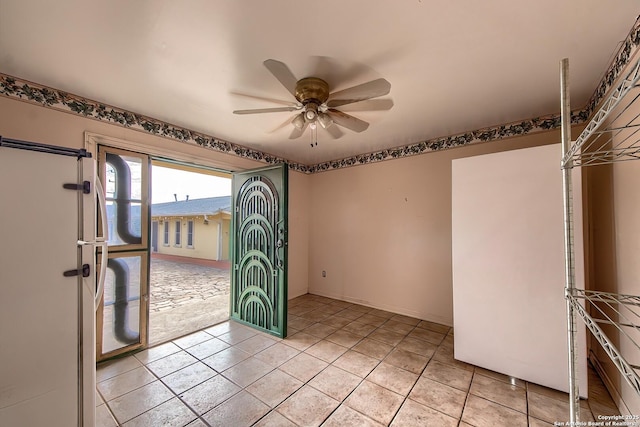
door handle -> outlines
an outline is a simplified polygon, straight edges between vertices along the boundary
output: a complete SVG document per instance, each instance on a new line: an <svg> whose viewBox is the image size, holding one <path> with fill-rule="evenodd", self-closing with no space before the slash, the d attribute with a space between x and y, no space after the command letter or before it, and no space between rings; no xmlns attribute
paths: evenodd
<svg viewBox="0 0 640 427"><path fill-rule="evenodd" d="M82 275L80 276L85 277L85 278L90 276L90 268L89 264L84 264L81 269L76 269L68 270L63 272L64 277L72 277Z"/></svg>
<svg viewBox="0 0 640 427"><path fill-rule="evenodd" d="M283 220L278 222L278 227L277 231L278 235L278 239L276 241L276 264L277 268L283 271L285 267L284 262L286 249L285 247L287 244L286 238L286 234L284 228L282 228Z"/></svg>
<svg viewBox="0 0 640 427"><path fill-rule="evenodd" d="M106 203L106 199L100 178L96 177L96 192L102 218L103 237L99 239L96 237L95 241L89 244L102 247L101 254L100 274L98 278L98 283L95 291L94 302L95 309L97 310L100 301L104 290L104 285L106 278L106 272L108 260L108 225ZM79 240L78 244L82 244Z"/></svg>
<svg viewBox="0 0 640 427"><path fill-rule="evenodd" d="M108 242L102 239L97 239L93 241L89 241L79 240L77 241L77 245L82 246L107 246Z"/></svg>

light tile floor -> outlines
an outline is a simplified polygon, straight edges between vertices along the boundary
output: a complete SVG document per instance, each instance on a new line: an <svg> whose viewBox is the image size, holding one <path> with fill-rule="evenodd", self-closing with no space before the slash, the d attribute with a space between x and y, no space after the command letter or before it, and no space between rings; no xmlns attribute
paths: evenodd
<svg viewBox="0 0 640 427"><path fill-rule="evenodd" d="M457 361L453 357L453 333L449 327L358 305L307 294L289 302L289 338L282 340L229 321L121 359L98 365L97 373L97 426L263 426L462 426L551 426L554 421L568 421L568 395ZM581 420L588 421L599 415L614 415L618 411L598 376L590 370L590 399L581 402Z"/></svg>

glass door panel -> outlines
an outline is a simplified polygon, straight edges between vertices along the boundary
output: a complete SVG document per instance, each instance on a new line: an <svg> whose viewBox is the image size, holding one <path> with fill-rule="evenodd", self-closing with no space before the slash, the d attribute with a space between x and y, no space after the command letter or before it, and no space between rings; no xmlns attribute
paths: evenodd
<svg viewBox="0 0 640 427"><path fill-rule="evenodd" d="M98 145L99 173L105 189L108 231L108 257L107 272L103 296L97 315L97 347L98 361L136 349L147 345L148 323L149 211L149 158L145 155Z"/></svg>
<svg viewBox="0 0 640 427"><path fill-rule="evenodd" d="M146 261L146 252L130 252L125 254L109 254L106 277L104 287L102 317L102 334L101 353L105 355L124 348L130 349L139 347L145 342L146 326L146 316L140 314L145 310L141 295L145 294L147 270Z"/></svg>
<svg viewBox="0 0 640 427"><path fill-rule="evenodd" d="M148 215L147 204L142 202L148 198L148 186L147 182L148 168L148 159L141 155L131 156L123 154L119 149L119 153L107 152L100 156L104 160L106 177L105 182L106 188L105 192L109 227L109 241L110 251L131 249L141 247L146 247L147 241L147 229L142 224L147 222Z"/></svg>

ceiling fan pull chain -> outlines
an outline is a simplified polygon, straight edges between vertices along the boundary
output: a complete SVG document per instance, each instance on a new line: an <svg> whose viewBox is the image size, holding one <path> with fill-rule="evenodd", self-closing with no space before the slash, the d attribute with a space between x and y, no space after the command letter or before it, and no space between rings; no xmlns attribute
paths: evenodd
<svg viewBox="0 0 640 427"><path fill-rule="evenodd" d="M311 139L311 147L317 146L317 127L316 122L314 122L310 124L311 129L311 133L310 131Z"/></svg>

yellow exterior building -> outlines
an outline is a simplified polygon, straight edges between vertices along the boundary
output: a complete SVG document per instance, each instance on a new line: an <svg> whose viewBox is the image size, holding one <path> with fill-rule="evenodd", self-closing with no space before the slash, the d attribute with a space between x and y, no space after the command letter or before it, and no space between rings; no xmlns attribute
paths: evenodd
<svg viewBox="0 0 640 427"><path fill-rule="evenodd" d="M205 198L153 204L151 208L151 248L153 253L221 261L229 260L231 209L231 196Z"/></svg>

